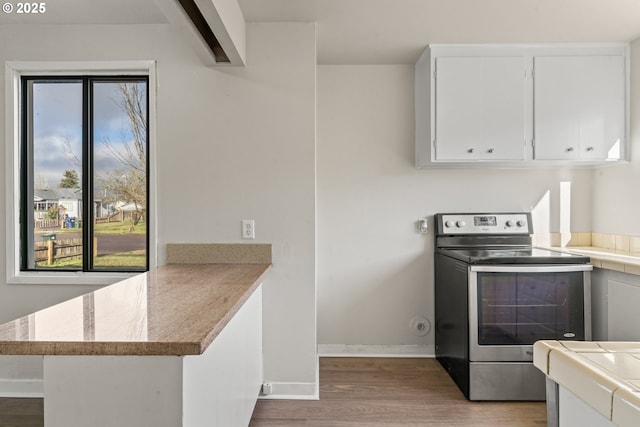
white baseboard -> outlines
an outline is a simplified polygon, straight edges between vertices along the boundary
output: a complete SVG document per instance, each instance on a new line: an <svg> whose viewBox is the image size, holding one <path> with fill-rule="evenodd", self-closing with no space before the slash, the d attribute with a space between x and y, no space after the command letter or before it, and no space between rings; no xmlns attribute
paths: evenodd
<svg viewBox="0 0 640 427"><path fill-rule="evenodd" d="M319 385L316 383L274 383L270 382L271 388L271 393L267 395L260 395L258 399L287 400L319 400Z"/></svg>
<svg viewBox="0 0 640 427"><path fill-rule="evenodd" d="M21 379L0 379L0 397L27 398L44 398L43 384L43 380L39 379L31 379L27 380Z"/></svg>
<svg viewBox="0 0 640 427"><path fill-rule="evenodd" d="M318 344L318 353L319 357L377 357L400 358L431 358L435 357L435 345L354 345L332 344Z"/></svg>

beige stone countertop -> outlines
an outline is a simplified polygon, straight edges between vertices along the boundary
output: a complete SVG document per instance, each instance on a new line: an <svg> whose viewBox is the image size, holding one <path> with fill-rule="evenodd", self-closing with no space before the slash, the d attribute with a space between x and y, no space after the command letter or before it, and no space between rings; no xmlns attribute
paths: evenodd
<svg viewBox="0 0 640 427"><path fill-rule="evenodd" d="M628 427L640 425L640 342L595 342L557 341L547 340L534 343L534 365L550 378L577 396L617 426Z"/></svg>
<svg viewBox="0 0 640 427"><path fill-rule="evenodd" d="M135 276L93 292L64 302L13 321L0 325L0 355L199 355L206 349L258 286L271 264L171 264Z"/></svg>
<svg viewBox="0 0 640 427"><path fill-rule="evenodd" d="M640 275L640 256L633 255L628 252L591 246L568 246L564 247L552 247L549 249L589 256L594 267L618 271L633 274Z"/></svg>

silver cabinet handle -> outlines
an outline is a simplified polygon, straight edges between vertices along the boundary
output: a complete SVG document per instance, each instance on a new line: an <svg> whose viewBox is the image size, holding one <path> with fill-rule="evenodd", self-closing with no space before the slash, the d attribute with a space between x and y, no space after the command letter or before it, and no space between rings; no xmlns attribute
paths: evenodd
<svg viewBox="0 0 640 427"><path fill-rule="evenodd" d="M474 148L470 148L466 151L469 153L473 153L475 151Z"/></svg>
<svg viewBox="0 0 640 427"><path fill-rule="evenodd" d="M590 146L586 148L586 151L593 151L594 149L594 147L592 146Z"/></svg>
<svg viewBox="0 0 640 427"><path fill-rule="evenodd" d="M573 147L569 147L565 150L568 152L570 152L574 151L574 148Z"/></svg>
<svg viewBox="0 0 640 427"><path fill-rule="evenodd" d="M495 149L491 148L487 150L488 153L492 153L495 151L493 150Z"/></svg>

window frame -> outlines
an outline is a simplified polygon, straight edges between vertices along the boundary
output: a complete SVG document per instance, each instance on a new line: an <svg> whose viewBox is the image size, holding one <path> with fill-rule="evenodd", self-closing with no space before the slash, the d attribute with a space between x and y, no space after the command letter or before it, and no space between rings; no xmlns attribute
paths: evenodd
<svg viewBox="0 0 640 427"><path fill-rule="evenodd" d="M94 93L96 84L115 82L144 82L146 97L146 127L148 135L148 76L128 75L106 76L92 74L79 76L42 76L22 75L21 80L21 96L22 106L21 119L22 133L21 156L21 194L26 196L21 199L21 218L25 218L21 225L21 271L55 271L114 272L137 273L148 270L148 229L145 234L145 269L120 268L106 269L94 266L94 246L90 243L96 235L93 221L95 171L94 154L96 147L93 131L95 127L95 100ZM33 216L33 188L34 182L32 158L34 150L33 121L34 108L33 91L28 89L44 82L59 83L67 82L79 84L81 88L82 118L82 169L80 186L83 200L80 218L84 225L82 229L83 251L81 268L32 268L34 248L34 232L31 220ZM148 136L146 134L145 150L148 154ZM147 154L145 163L147 172L149 171ZM146 178L146 193L148 193L148 176ZM148 205L144 208L148 213Z"/></svg>
<svg viewBox="0 0 640 427"><path fill-rule="evenodd" d="M7 284L51 284L104 285L113 283L141 272L69 271L21 271L21 231L20 220L21 198L21 180L20 161L22 141L21 115L23 110L22 99L22 76L37 77L52 77L61 76L76 77L89 76L94 77L143 76L148 78L148 139L147 143L148 157L148 209L147 213L148 229L148 269L157 267L157 228L156 129L156 61L64 62L14 62L5 62L5 106L6 142L5 146L6 180L6 268Z"/></svg>

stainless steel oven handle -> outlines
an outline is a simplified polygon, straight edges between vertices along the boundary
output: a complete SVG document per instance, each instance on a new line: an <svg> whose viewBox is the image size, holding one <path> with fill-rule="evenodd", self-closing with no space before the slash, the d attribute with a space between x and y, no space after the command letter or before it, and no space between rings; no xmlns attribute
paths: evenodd
<svg viewBox="0 0 640 427"><path fill-rule="evenodd" d="M525 273L530 272L534 273L555 272L569 272L592 271L594 267L590 264L563 264L561 265L484 265L470 265L470 272L516 272Z"/></svg>

